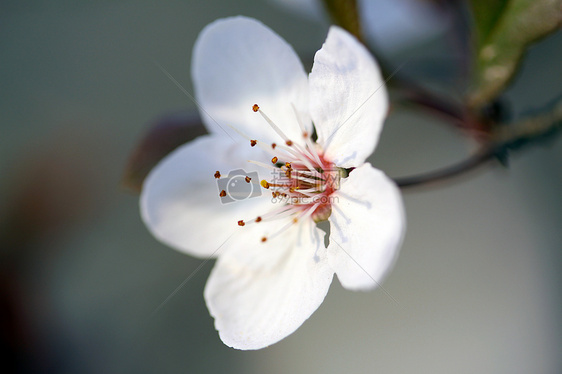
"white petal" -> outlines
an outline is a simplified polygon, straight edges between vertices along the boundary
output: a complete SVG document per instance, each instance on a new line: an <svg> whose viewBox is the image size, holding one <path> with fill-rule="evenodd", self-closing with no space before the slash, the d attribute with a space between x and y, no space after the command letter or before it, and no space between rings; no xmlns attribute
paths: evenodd
<svg viewBox="0 0 562 374"><path fill-rule="evenodd" d="M263 243L259 240L262 234L279 226L259 223L242 228L248 230L245 234L229 241L234 243L218 260L207 283L204 294L206 302L211 314L215 319L215 326L222 340L226 345L239 349L259 349L275 343L295 331L321 304L328 290L333 277L333 272L328 264L323 239L324 233L316 227L310 219L291 227L280 236Z"/></svg>
<svg viewBox="0 0 562 374"><path fill-rule="evenodd" d="M405 227L405 218L401 195L396 185L383 173L367 163L351 172L348 178L342 181L341 189L334 196L334 205L329 220L331 224L330 243L328 247L328 256L330 264L336 273L341 283L345 288L353 290L368 290L377 287L392 266L398 254L402 240Z"/></svg>
<svg viewBox="0 0 562 374"><path fill-rule="evenodd" d="M341 28L332 26L323 47L316 53L310 79L310 106L311 116L318 134L318 143L324 147L326 157L341 167L350 167L360 165L373 151L377 143L388 108L387 92L378 65L367 49L352 36Z"/></svg>
<svg viewBox="0 0 562 374"><path fill-rule="evenodd" d="M210 24L201 32L194 47L192 65L192 75L195 91L195 96L200 106L200 111L206 125L212 132L222 134L226 132L234 137L238 135L228 126L233 126L251 138L269 142L281 143L282 139L276 134L259 113L253 113L252 106L256 103L292 141L301 141L302 133L293 108L295 106L305 127L310 131L311 123L308 114L308 83L307 76L298 57L290 45L270 29L254 19L243 17L235 17L216 21Z"/></svg>
<svg viewBox="0 0 562 374"><path fill-rule="evenodd" d="M160 162L151 172L144 183L140 201L142 218L155 237L170 246L193 255L203 257L211 256L229 236L236 232L238 220L254 218L271 209L270 195L263 193L259 185L260 176L254 174L251 183L247 184L242 177L237 177L231 182L237 182L242 195L237 197L240 201L223 204L225 200L218 197L221 190L229 181L228 175L235 175L232 171L243 169L240 174L252 177L252 173L264 174L268 172L246 161L254 155L264 155L260 149L250 147L248 143L235 143L229 138L215 135L201 137L177 149ZM219 170L223 177L219 180L213 176ZM248 195L255 196L244 199Z"/></svg>

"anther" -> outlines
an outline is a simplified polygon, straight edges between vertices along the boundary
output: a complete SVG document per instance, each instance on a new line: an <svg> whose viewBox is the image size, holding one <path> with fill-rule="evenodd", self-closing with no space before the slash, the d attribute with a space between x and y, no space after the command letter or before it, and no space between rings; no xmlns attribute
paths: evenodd
<svg viewBox="0 0 562 374"><path fill-rule="evenodd" d="M304 133L303 131L303 138L308 138L309 137L309 133L305 131Z"/></svg>
<svg viewBox="0 0 562 374"><path fill-rule="evenodd" d="M273 157L271 160L272 163L275 164L278 162L278 157Z"/></svg>
<svg viewBox="0 0 562 374"><path fill-rule="evenodd" d="M272 143L271 147L273 148L271 149L275 149L277 145L275 144L277 143Z"/></svg>
<svg viewBox="0 0 562 374"><path fill-rule="evenodd" d="M251 179L249 176L246 176L245 179L246 183L250 183Z"/></svg>
<svg viewBox="0 0 562 374"><path fill-rule="evenodd" d="M222 176L221 175L219 171L216 171L214 175L215 178L218 179Z"/></svg>
<svg viewBox="0 0 562 374"><path fill-rule="evenodd" d="M262 237L261 240L261 242L266 242L267 241L267 237Z"/></svg>
<svg viewBox="0 0 562 374"><path fill-rule="evenodd" d="M262 220L262 219L259 215L255 220L255 222L261 222Z"/></svg>
<svg viewBox="0 0 562 374"><path fill-rule="evenodd" d="M239 220L238 223L239 226L245 226L245 222L243 220Z"/></svg>
<svg viewBox="0 0 562 374"><path fill-rule="evenodd" d="M293 144L294 143L290 140L287 140L286 143L287 146L292 146Z"/></svg>
<svg viewBox="0 0 562 374"><path fill-rule="evenodd" d="M219 195L221 197L225 197L227 195L225 190L222 190Z"/></svg>
<svg viewBox="0 0 562 374"><path fill-rule="evenodd" d="M252 109L254 112L258 112L260 108L259 107L257 104L254 104L252 108Z"/></svg>
<svg viewBox="0 0 562 374"><path fill-rule="evenodd" d="M291 163L290 162L286 162L285 165L287 169L291 169Z"/></svg>
<svg viewBox="0 0 562 374"><path fill-rule="evenodd" d="M260 183L261 186L266 189L269 189L270 187L269 183L265 180L262 180Z"/></svg>
<svg viewBox="0 0 562 374"><path fill-rule="evenodd" d="M252 148L253 147L257 144L257 140L250 140L250 144Z"/></svg>
<svg viewBox="0 0 562 374"><path fill-rule="evenodd" d="M294 225L295 224L298 222L298 218L294 218L293 221Z"/></svg>

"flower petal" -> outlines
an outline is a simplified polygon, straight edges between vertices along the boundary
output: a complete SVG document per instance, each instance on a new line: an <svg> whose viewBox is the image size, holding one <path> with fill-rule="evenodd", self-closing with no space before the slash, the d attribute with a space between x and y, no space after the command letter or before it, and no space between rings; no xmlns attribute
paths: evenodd
<svg viewBox="0 0 562 374"><path fill-rule="evenodd" d="M263 232L271 229L278 228L279 224L264 222L243 228L249 228L243 235L229 241L234 243L218 259L205 288L205 299L211 314L215 319L215 325L224 344L239 349L259 349L277 342L293 332L319 307L328 291L334 273L328 265L323 239L325 234L315 226L311 219L303 222L292 226L281 235L264 243L258 242Z"/></svg>
<svg viewBox="0 0 562 374"><path fill-rule="evenodd" d="M331 225L330 242L328 248L328 254L329 262L344 287L353 290L367 290L372 289L379 285L385 275L391 268L398 254L405 228L405 218L401 195L396 185L383 173L367 163L352 171L347 179L342 180L341 189L335 193L332 214L329 219Z"/></svg>
<svg viewBox="0 0 562 374"><path fill-rule="evenodd" d="M293 109L294 105L304 126L310 132L311 124L308 112L308 79L300 60L290 45L269 28L254 19L243 17L235 17L218 20L207 26L198 37L193 51L192 74L196 98L200 106L200 111L206 125L211 132L223 134L227 133L236 139L238 135L228 126L232 126L253 139L279 143L283 141L259 114L253 112L252 107L256 103L291 140L301 142L302 132Z"/></svg>
<svg viewBox="0 0 562 374"><path fill-rule="evenodd" d="M332 26L323 47L316 53L310 79L310 112L318 134L318 143L324 147L326 157L341 167L350 167L360 165L373 151L376 146L388 108L387 92L378 65L366 48L347 32L337 26Z"/></svg>
<svg viewBox="0 0 562 374"><path fill-rule="evenodd" d="M142 219L156 238L174 248L199 257L209 257L221 246L224 241L238 229L237 220L255 218L271 209L271 195L262 193L259 185L260 175L269 172L246 161L253 156L263 154L262 150L237 143L226 137L213 135L200 137L174 151L158 164L151 172L144 183L140 201ZM229 190L233 195L237 188L241 194L235 198L245 201L235 201L219 197L219 193L222 189ZM245 174L252 177L251 183L247 184L244 180ZM216 180L214 176L215 171L220 171L222 178ZM229 180L235 174L239 176Z"/></svg>

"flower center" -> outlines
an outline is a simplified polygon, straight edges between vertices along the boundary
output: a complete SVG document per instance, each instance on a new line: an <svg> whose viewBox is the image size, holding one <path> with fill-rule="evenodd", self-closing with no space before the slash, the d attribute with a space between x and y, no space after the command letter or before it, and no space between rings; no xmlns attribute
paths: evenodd
<svg viewBox="0 0 562 374"><path fill-rule="evenodd" d="M320 162L307 158L307 154L300 154L300 158L289 155L286 159L291 161L279 162L276 156L272 161L278 169L273 171L271 181L261 180L261 186L270 189L273 197L272 202L285 204L295 212L308 212L314 221L319 222L327 219L331 212L331 194L339 188L339 173L332 164L319 155Z"/></svg>
<svg viewBox="0 0 562 374"><path fill-rule="evenodd" d="M333 193L339 189L341 179L345 170L337 167L330 161L325 158L319 146L311 140L310 135L301 122L295 109L295 114L300 126L305 144L302 145L289 139L273 121L256 104L251 108L255 112L260 114L264 119L283 140L285 144L266 144L256 139L248 139L251 147L259 146L273 157L267 162L252 160L248 161L270 170L272 175L268 180L264 179L260 181L261 187L272 193L272 203L277 205L272 210L247 221L243 220L238 221L238 226L285 218L291 218L290 222L284 226L277 232L267 237L262 237L260 241L264 242L276 236L301 220L310 218L316 222L327 220L331 214ZM226 190L219 193L222 198L226 197ZM217 170L215 177L220 178L221 174ZM246 177L246 182L250 183L251 178Z"/></svg>

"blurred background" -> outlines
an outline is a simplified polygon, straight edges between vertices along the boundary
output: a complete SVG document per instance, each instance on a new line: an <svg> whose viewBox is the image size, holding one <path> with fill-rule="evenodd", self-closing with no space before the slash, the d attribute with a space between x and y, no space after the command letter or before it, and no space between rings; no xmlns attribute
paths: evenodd
<svg viewBox="0 0 562 374"><path fill-rule="evenodd" d="M397 304L383 292L357 293L343 290L336 278L321 308L295 333L279 343L259 351L237 351L222 345L203 301L203 288L213 263L205 263L176 295L153 316L155 309L203 263L157 243L140 221L137 196L119 185L128 158L151 125L163 116L196 113L196 106L157 68L159 63L191 93L189 66L192 46L199 31L216 18L242 14L260 19L293 45L308 67L324 40L329 25L317 8L302 6L302 13L270 1L137 1L3 0L0 6L0 316L2 366L12 372L69 373L221 373L379 373L557 373L562 371L562 168L562 139L556 138L513 155L507 168L492 164L448 182L404 191L408 228L400 258L384 285ZM392 177L415 174L463 160L475 147L463 133L422 112L396 110L386 122L380 145L369 161ZM396 31L407 22L397 21L374 31L371 41L386 40L378 44L392 67L406 63L400 72L429 88L459 95L463 88L458 67L467 63L447 36L453 19L429 16L429 21L410 32ZM532 46L514 83L503 96L514 119L553 100L562 93L562 33L557 33Z"/></svg>

